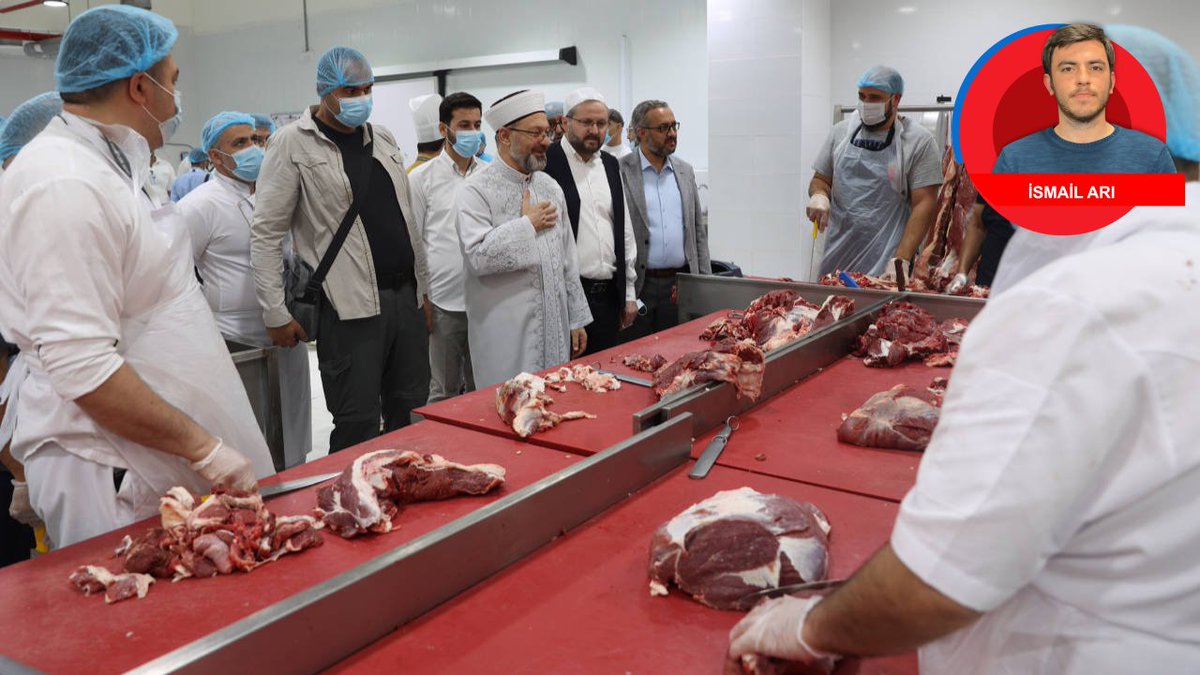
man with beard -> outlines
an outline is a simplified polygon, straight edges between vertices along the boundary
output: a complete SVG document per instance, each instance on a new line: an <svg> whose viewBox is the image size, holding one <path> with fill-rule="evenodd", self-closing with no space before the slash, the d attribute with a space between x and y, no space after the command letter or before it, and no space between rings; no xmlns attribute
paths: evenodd
<svg viewBox="0 0 1200 675"><path fill-rule="evenodd" d="M820 268L820 275L842 270L895 278L898 260L905 279L910 271L912 260L935 217L937 191L942 181L939 153L933 136L915 121L897 114L905 81L896 70L882 65L868 69L858 81L858 109L831 129L813 166L815 173L810 183L806 216L824 232L828 229L825 251Z"/></svg>
<svg viewBox="0 0 1200 675"><path fill-rule="evenodd" d="M701 210L695 173L691 165L675 156L680 125L668 104L660 100L646 100L636 106L631 117L631 127L637 134L638 150L619 160L624 187L631 204L629 211L637 248L636 275L638 296L646 310L636 318L631 338L640 337L672 327L678 323L675 277L677 273L711 274L706 223L700 219Z"/></svg>
<svg viewBox="0 0 1200 675"><path fill-rule="evenodd" d="M635 266L637 249L625 199L618 161L615 157L600 152L608 125L608 109L601 94L589 86L570 92L567 98L563 140L549 147L545 172L558 182L564 193L570 224L576 238L581 280L594 321L587 327L587 353L593 353L616 346L619 332L632 325L636 312Z"/></svg>
<svg viewBox="0 0 1200 675"><path fill-rule="evenodd" d="M558 365L582 353L587 348L584 327L593 320L579 278L575 240L565 222L566 204L561 187L541 170L546 167L546 153L553 136L545 114L543 93L524 89L496 101L484 115L490 127L495 128L499 159L466 180L457 197L457 227L466 265L465 296L472 367L476 385L481 388L500 383L524 371L534 372Z"/></svg>

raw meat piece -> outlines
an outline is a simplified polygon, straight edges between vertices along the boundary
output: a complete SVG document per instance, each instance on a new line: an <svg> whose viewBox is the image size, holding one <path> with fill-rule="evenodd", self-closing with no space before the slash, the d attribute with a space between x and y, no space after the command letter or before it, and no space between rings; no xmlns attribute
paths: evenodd
<svg viewBox="0 0 1200 675"><path fill-rule="evenodd" d="M586 418L595 420L595 415L580 411L576 411L559 414L547 409L547 406L553 403L553 399L545 393L545 379L529 373L521 373L498 387L496 395L496 410L505 424L510 424L519 437L525 438L539 431L551 428L566 420Z"/></svg>
<svg viewBox="0 0 1200 675"><path fill-rule="evenodd" d="M106 605L132 598L142 598L146 596L150 585L154 583L154 578L146 574L124 573L113 573L102 566L80 566L69 577L69 581L88 596L94 593L104 592Z"/></svg>
<svg viewBox="0 0 1200 675"><path fill-rule="evenodd" d="M610 374L595 371L591 366L582 364L571 367L564 366L546 376L544 379L547 385L556 389L561 392L565 392L567 383L574 382L582 385L585 389L598 393L619 389L621 385L619 381Z"/></svg>
<svg viewBox="0 0 1200 675"><path fill-rule="evenodd" d="M744 312L730 312L726 317L716 320L699 336L701 340L751 339L764 351L770 351L788 344L813 331L824 327L853 312L854 304L853 299L842 296L828 296L820 307L805 300L793 291L784 289L769 292L752 301Z"/></svg>
<svg viewBox="0 0 1200 675"><path fill-rule="evenodd" d="M742 672L746 675L814 675L818 673L828 675L833 672L836 662L832 659L827 659L815 664L802 664L773 657L769 657L756 654L751 654L742 656L741 663Z"/></svg>
<svg viewBox="0 0 1200 675"><path fill-rule="evenodd" d="M927 389L931 395L931 404L939 408L942 406L946 389L948 386L948 379L945 377L935 377Z"/></svg>
<svg viewBox="0 0 1200 675"><path fill-rule="evenodd" d="M659 398L688 389L699 384L720 381L731 382L735 387L739 398L744 397L754 401L761 395L764 360L763 352L750 340L735 341L727 340L714 345L712 349L693 352L683 355L674 362L655 373L653 385L654 391Z"/></svg>
<svg viewBox="0 0 1200 675"><path fill-rule="evenodd" d="M908 302L898 301L884 306L875 320L859 338L858 344L853 353L858 356L865 356L864 363L872 367L894 367L910 358L924 358L931 355L944 353L950 350L950 340L938 322L926 311ZM961 334L960 325L965 325L965 321L958 319L944 323L956 338Z"/></svg>
<svg viewBox="0 0 1200 675"><path fill-rule="evenodd" d="M758 599L743 600L748 593L790 584L823 580L827 571L829 522L816 506L775 495L762 494L748 487L735 490L723 491L690 507L660 527L653 537L650 555L650 591L652 595L666 595L671 582L701 603L717 609L748 610Z"/></svg>
<svg viewBox="0 0 1200 675"><path fill-rule="evenodd" d="M860 407L848 415L843 415L843 421L837 432L838 441L865 447L888 448L907 450L924 450L939 419L940 410L906 385L898 385L889 390L873 395Z"/></svg>
<svg viewBox="0 0 1200 675"><path fill-rule="evenodd" d="M385 533L393 529L393 519L403 504L421 501L441 500L463 494L485 494L504 483L505 469L495 464L462 465L449 461L438 455L425 455L412 451L386 449L364 454L355 460L334 483L323 488L318 493L317 515L332 530L346 539L366 532Z"/></svg>
<svg viewBox="0 0 1200 675"><path fill-rule="evenodd" d="M652 373L667 365L667 361L665 357L660 354L656 354L649 358L641 355L634 354L623 357L622 362L625 366L638 371Z"/></svg>
<svg viewBox="0 0 1200 675"><path fill-rule="evenodd" d="M926 357L923 362L927 367L947 367L951 368L955 365L958 353L958 346L951 346L948 351L944 353L934 354Z"/></svg>

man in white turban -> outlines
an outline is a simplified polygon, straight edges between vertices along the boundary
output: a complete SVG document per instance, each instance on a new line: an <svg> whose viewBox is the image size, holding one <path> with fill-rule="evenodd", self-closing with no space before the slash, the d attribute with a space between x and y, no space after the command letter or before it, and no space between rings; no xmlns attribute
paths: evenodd
<svg viewBox="0 0 1200 675"><path fill-rule="evenodd" d="M498 100L484 113L485 120L496 132L499 159L470 177L459 191L457 225L466 264L465 290L472 366L478 388L500 383L523 371L534 372L556 366L582 353L586 347L585 326L593 321L579 279L575 240L566 219L566 206L562 190L554 180L543 173L552 132L544 111L543 93L524 89Z"/></svg>

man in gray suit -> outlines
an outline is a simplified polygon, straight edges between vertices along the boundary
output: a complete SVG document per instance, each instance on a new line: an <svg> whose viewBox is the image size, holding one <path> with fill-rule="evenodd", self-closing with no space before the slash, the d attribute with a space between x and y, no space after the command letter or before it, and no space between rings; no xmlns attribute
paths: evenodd
<svg viewBox="0 0 1200 675"><path fill-rule="evenodd" d="M622 179L630 206L629 210L637 248L636 289L646 311L636 319L625 339L640 337L672 327L678 323L675 295L675 274L682 272L711 274L706 225L699 222L700 204L694 170L687 162L672 156L677 146L679 124L667 103L658 99L640 102L634 109L630 123L638 142L637 150L620 159Z"/></svg>

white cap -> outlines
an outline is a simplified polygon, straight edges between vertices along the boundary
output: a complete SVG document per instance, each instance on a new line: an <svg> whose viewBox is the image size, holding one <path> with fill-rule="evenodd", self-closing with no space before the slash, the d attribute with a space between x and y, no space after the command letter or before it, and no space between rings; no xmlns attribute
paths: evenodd
<svg viewBox="0 0 1200 675"><path fill-rule="evenodd" d="M568 114L579 104L589 101L597 101L606 105L605 99L601 93L595 89L590 87L583 87L570 92L565 99L565 110Z"/></svg>
<svg viewBox="0 0 1200 675"><path fill-rule="evenodd" d="M544 112L544 96L542 92L535 90L527 90L510 96L496 103L487 110L484 116L489 126L496 130L531 114Z"/></svg>
<svg viewBox="0 0 1200 675"><path fill-rule="evenodd" d="M436 141L442 138L439 128L439 109L442 98L439 94L427 94L410 99L409 103L417 135L417 143L423 143Z"/></svg>

